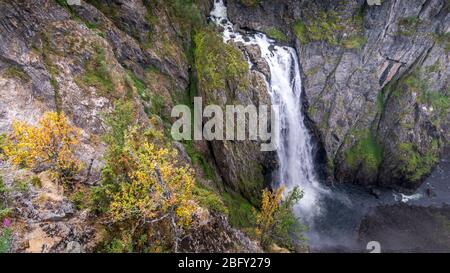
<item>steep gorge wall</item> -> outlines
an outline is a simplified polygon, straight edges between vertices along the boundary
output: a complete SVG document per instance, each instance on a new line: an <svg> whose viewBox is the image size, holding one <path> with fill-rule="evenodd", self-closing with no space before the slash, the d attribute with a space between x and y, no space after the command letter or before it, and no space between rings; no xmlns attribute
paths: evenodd
<svg viewBox="0 0 450 273"><path fill-rule="evenodd" d="M210 9L210 1L196 1L196 7L187 4L181 7L175 5L181 1L82 1L80 6L67 6L64 1L37 0L31 1L0 1L0 134L9 134L14 119L36 124L46 111L63 111L71 123L82 129L82 144L76 155L90 168L79 175L79 179L84 186L97 185L101 178L105 145L100 139L108 129L104 120L104 114L112 111L116 102L132 100L138 124L149 125L151 119L157 119L160 129L167 130L171 123L170 112L174 104L190 104L193 95L202 95L207 102L211 102L211 95L228 97L233 92L229 88L218 90L214 93L196 87L196 70L194 56L194 28L201 29L206 28L206 17ZM77 251L92 251L97 241L92 221L85 212L76 210L70 199L60 192L56 193L57 198L46 200L45 186L41 189L32 187L31 194L14 193L14 205L17 209L17 231L20 235L14 245L15 251L69 251L75 245ZM180 161L194 165L199 183L203 186L219 190L226 187L244 195L256 205L263 185L264 177L260 166L244 166L245 162L255 162L251 149L260 149L256 145L246 148L248 144L211 144L203 141L192 143L172 143L180 152ZM195 228L203 231L198 234L188 234L182 243L184 251L202 252L207 251L260 251L259 247L240 232L229 226L228 219L221 214L202 211ZM0 174L8 187L13 187L15 182L22 173L0 158ZM250 90L246 100L259 92ZM252 179L254 186L248 187L246 183ZM46 180L50 188L54 188L52 182ZM33 176L27 172L26 180ZM232 146L233 153L226 151ZM46 249L40 249L45 243Z"/></svg>
<svg viewBox="0 0 450 273"><path fill-rule="evenodd" d="M449 2L441 0L420 0L410 1L396 0L382 1L382 6L370 6L364 1L304 1L300 0L254 1L250 4L237 0L227 0L230 19L244 31L256 30L265 32L282 43L288 43L296 46L303 72L305 103L304 108L312 124L311 128L325 151L327 176L331 179L346 182L354 182L365 185L377 185L410 189L417 187L432 170L448 147L449 135L449 33L450 27Z"/></svg>

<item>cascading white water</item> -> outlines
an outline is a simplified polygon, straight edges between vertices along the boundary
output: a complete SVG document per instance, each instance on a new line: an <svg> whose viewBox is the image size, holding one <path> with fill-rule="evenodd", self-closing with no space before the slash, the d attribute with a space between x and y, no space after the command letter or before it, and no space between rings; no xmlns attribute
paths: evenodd
<svg viewBox="0 0 450 273"><path fill-rule="evenodd" d="M302 110L301 92L302 86L298 58L294 48L276 45L274 40L269 39L264 33L256 33L244 36L234 31L233 24L228 20L226 8L222 0L215 0L214 7L211 13L211 20L224 28L223 34L224 42L232 40L247 45L257 45L261 50L262 56L270 67L270 80L267 84L272 103L280 107L278 127L278 147L277 152L279 160L279 183L285 186L288 191L298 185L305 195L296 207L297 214L304 220L310 222L311 217L319 213L320 207L318 203L321 195L327 192L317 181L312 154L311 138L305 125Z"/></svg>

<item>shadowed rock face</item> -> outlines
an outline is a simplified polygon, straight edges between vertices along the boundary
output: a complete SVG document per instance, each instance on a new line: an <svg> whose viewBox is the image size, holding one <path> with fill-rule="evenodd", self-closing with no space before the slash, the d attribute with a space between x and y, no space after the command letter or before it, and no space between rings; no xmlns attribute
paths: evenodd
<svg viewBox="0 0 450 273"><path fill-rule="evenodd" d="M450 251L450 207L438 208L419 207L404 205L394 205L378 207L363 219L359 229L359 241L364 245L370 241L377 241L380 243L382 252L446 252Z"/></svg>
<svg viewBox="0 0 450 273"><path fill-rule="evenodd" d="M230 20L243 30L249 29L270 32L272 28L276 28L285 34L288 41L296 46L303 72L305 103L304 108L311 122L311 129L320 141L326 154L328 176L340 181L407 189L416 188L433 169L444 149L448 148L449 132L449 40L450 18L448 1L438 0L419 0L413 1L399 0L385 1L379 6L369 6L363 1L310 1L294 0L262 1L254 7L245 7L236 0L227 1Z"/></svg>

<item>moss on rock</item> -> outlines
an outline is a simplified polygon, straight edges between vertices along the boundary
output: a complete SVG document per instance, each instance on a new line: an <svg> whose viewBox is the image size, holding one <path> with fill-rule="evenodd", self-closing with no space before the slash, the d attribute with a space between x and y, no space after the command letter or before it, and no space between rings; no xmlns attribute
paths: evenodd
<svg viewBox="0 0 450 273"><path fill-rule="evenodd" d="M354 145L349 149L345 153L345 160L348 166L356 170L360 165L366 170L371 173L375 173L377 172L383 158L383 149L382 147L374 135L370 130L361 130L363 131L358 131L352 134L356 140Z"/></svg>
<svg viewBox="0 0 450 273"><path fill-rule="evenodd" d="M209 29L204 29L196 34L194 38L195 44L194 57L195 55L195 64L200 88L206 92L221 89L225 89L227 81L236 87L245 88L247 85L246 75L249 68L240 51L231 45L223 43L222 38L216 33Z"/></svg>

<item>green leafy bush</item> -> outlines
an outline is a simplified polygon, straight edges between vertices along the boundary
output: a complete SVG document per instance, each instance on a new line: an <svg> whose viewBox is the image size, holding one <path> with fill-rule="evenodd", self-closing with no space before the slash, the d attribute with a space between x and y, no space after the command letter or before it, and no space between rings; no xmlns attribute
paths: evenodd
<svg viewBox="0 0 450 273"><path fill-rule="evenodd" d="M303 233L307 228L301 224L294 213L294 207L303 196L303 192L297 187L287 194L285 198L283 198L283 193L285 189L282 187L277 190L273 191L265 189L262 194L262 199L260 212L255 210L256 228L256 234L264 248L269 249L272 244L274 243L290 249L295 249L296 246L301 246L306 239L304 238Z"/></svg>

